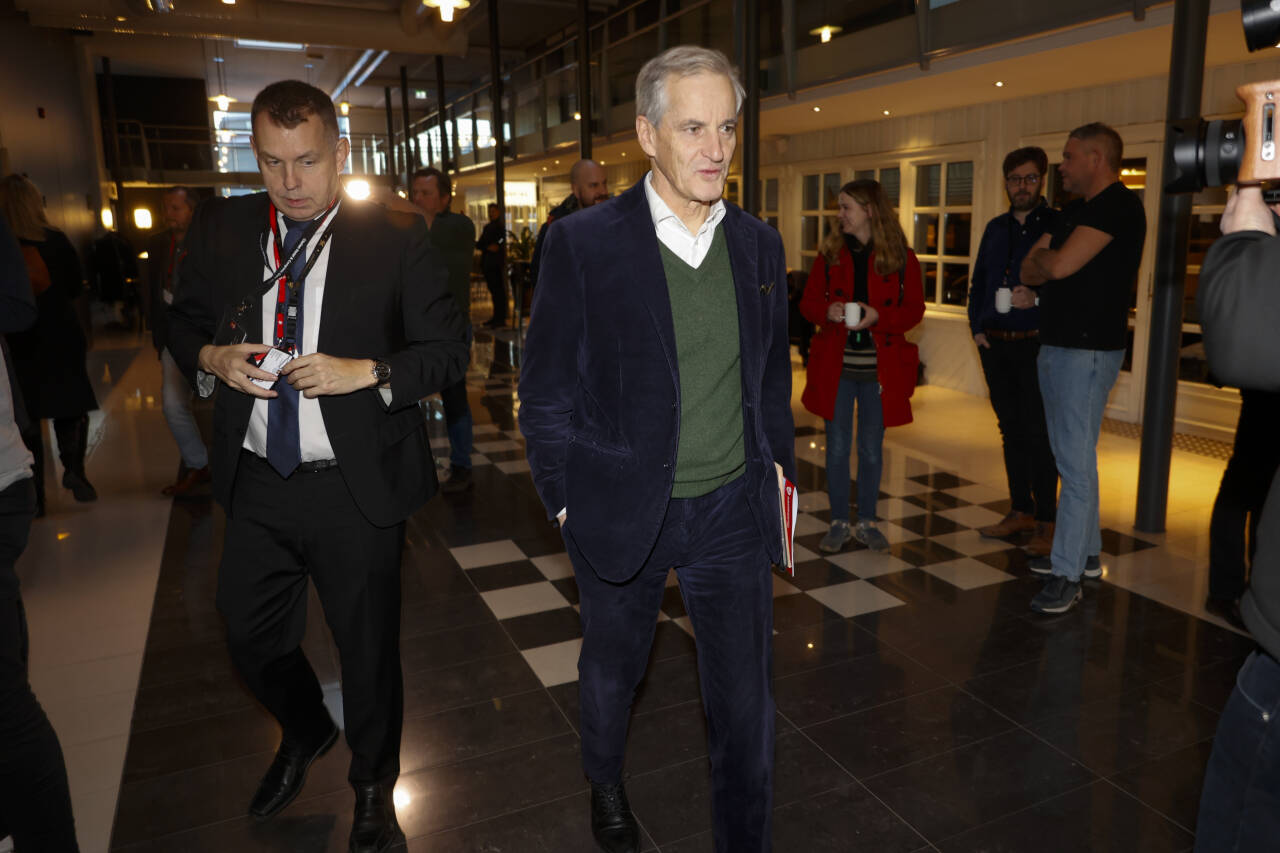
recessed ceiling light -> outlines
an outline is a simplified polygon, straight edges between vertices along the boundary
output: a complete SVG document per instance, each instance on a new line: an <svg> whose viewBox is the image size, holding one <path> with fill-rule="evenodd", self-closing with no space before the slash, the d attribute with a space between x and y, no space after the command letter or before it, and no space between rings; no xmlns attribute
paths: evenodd
<svg viewBox="0 0 1280 853"><path fill-rule="evenodd" d="M812 108L815 113L821 112L821 107L819 106L815 106Z"/></svg>
<svg viewBox="0 0 1280 853"><path fill-rule="evenodd" d="M830 42L832 35L842 32L842 27L834 25L824 25L808 31L810 35L814 35L819 37L821 42L825 44Z"/></svg>
<svg viewBox="0 0 1280 853"><path fill-rule="evenodd" d="M622 157L626 157L627 156L627 152L623 151L621 154Z"/></svg>
<svg viewBox="0 0 1280 853"><path fill-rule="evenodd" d="M997 80L994 85L998 88L1002 88L1006 84L1002 81Z"/></svg>
<svg viewBox="0 0 1280 853"><path fill-rule="evenodd" d="M236 0L221 0L221 1L224 5L228 5L231 6L236 4Z"/></svg>
<svg viewBox="0 0 1280 853"><path fill-rule="evenodd" d="M124 16L116 16L116 21L119 22L124 22L128 19Z"/></svg>
<svg viewBox="0 0 1280 853"><path fill-rule="evenodd" d="M884 116L889 116L890 114L890 110L886 109L882 111Z"/></svg>
<svg viewBox="0 0 1280 853"><path fill-rule="evenodd" d="M253 39L236 38L234 41L235 46L239 48L269 50L292 51L299 52L304 50L306 46L302 43L273 41Z"/></svg>
<svg viewBox="0 0 1280 853"><path fill-rule="evenodd" d="M555 165L559 165L560 164L560 160L556 159L554 162Z"/></svg>

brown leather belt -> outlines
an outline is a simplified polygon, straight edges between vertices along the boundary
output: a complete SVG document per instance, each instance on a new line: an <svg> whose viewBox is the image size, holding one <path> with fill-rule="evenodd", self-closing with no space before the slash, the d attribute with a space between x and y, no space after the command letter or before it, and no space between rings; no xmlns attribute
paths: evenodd
<svg viewBox="0 0 1280 853"><path fill-rule="evenodd" d="M1008 331L987 329L984 333L989 339L1004 341L1016 341L1035 338L1038 338L1038 330L1035 329L1022 331Z"/></svg>

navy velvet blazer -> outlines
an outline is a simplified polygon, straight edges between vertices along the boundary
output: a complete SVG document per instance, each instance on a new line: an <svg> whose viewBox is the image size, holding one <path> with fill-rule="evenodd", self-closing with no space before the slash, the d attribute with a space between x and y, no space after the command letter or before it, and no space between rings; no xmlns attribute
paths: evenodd
<svg viewBox="0 0 1280 853"><path fill-rule="evenodd" d="M659 246L642 181L618 197L575 214L549 228L521 372L519 420L535 485L550 517L567 507L566 536L599 577L619 583L642 569L657 539L671 494L680 426L681 398L674 327ZM777 231L728 203L722 224L729 250L738 305L748 499L771 560L781 560L778 492L774 461L794 480L795 470L785 259Z"/></svg>

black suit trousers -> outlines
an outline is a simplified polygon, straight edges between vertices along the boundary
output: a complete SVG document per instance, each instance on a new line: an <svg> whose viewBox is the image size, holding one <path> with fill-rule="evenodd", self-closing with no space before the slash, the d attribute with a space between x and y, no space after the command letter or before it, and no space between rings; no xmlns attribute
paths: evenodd
<svg viewBox="0 0 1280 853"><path fill-rule="evenodd" d="M254 695L279 720L285 736L310 742L329 726L318 679L299 647L305 631L307 580L313 580L340 656L345 731L353 756L348 778L354 784L391 781L398 775L403 709L403 682L399 651L401 601L400 568L405 524L379 528L367 521L354 502L338 468L314 473L296 472L285 480L258 456L244 451L238 468L219 575L217 601L226 622L231 656Z"/></svg>
<svg viewBox="0 0 1280 853"><path fill-rule="evenodd" d="M1055 521L1058 484L1058 472L1047 434L1043 401L1039 385L1037 362L1040 344L1036 338L1015 341L990 340L990 349L979 348L981 362L989 389L991 403L996 414L1001 435L1012 509L1034 515L1036 521L1051 522Z"/></svg>

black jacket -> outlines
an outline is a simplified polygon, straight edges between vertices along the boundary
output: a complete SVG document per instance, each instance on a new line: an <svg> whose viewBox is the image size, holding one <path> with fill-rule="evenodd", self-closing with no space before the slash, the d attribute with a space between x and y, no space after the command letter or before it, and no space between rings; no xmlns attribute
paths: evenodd
<svg viewBox="0 0 1280 853"><path fill-rule="evenodd" d="M468 359L463 319L447 290L447 268L429 239L423 218L346 200L334 218L317 350L335 357L378 358L390 363L392 400L388 407L375 389L319 398L325 426L342 474L356 504L371 523L385 527L401 522L434 494L437 484L419 400L461 379ZM169 312L169 351L194 384L200 348L210 343L225 309L250 293L259 295L265 267L260 246L267 223L269 202L265 192L249 196L211 199L199 206L187 235L188 256L181 268L175 301ZM211 459L215 498L230 512L235 473L255 398L219 383L216 391ZM261 324L249 323L249 341L259 341ZM252 317L259 317L261 296L255 297Z"/></svg>
<svg viewBox="0 0 1280 853"><path fill-rule="evenodd" d="M571 194L557 206L549 211L547 219L540 228L536 240L535 247L530 266L530 285L536 287L539 268L546 241L547 230L552 223L569 215L581 209L581 205L577 197Z"/></svg>
<svg viewBox="0 0 1280 853"><path fill-rule="evenodd" d="M1280 289L1276 281L1280 265L1280 238L1256 231L1227 234L1212 245L1203 262L1199 281L1198 302L1205 347L1210 368L1226 385L1280 392L1280 337L1274 333L1280 318ZM1257 546L1252 566L1250 586L1241 604L1243 619L1256 640L1272 657L1280 658L1280 487L1274 479L1259 522Z"/></svg>

